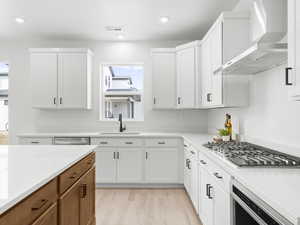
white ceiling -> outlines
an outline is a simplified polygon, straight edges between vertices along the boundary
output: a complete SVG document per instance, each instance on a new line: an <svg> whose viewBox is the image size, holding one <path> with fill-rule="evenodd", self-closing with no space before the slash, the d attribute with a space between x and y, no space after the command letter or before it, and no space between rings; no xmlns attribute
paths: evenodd
<svg viewBox="0 0 300 225"><path fill-rule="evenodd" d="M181 40L200 39L206 32L209 27L221 12L233 9L238 0L1 0L0 27L0 39L23 38L72 39L105 40L116 40L116 34L106 31L104 26L124 26L124 32L125 40ZM168 24L160 24L159 19L162 16L167 16L171 19ZM14 21L17 16L25 19L25 24L18 24Z"/></svg>

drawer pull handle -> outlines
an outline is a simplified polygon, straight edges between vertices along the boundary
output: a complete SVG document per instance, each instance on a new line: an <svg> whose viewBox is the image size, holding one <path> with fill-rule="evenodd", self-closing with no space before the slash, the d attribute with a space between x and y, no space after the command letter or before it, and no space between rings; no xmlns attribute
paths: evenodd
<svg viewBox="0 0 300 225"><path fill-rule="evenodd" d="M80 196L81 198L85 198L87 194L87 184L81 184L80 188L81 186L80 191Z"/></svg>
<svg viewBox="0 0 300 225"><path fill-rule="evenodd" d="M158 144L163 145L166 143L163 141L162 142L158 142Z"/></svg>
<svg viewBox="0 0 300 225"><path fill-rule="evenodd" d="M104 142L100 142L100 144L108 144L108 142L102 141Z"/></svg>
<svg viewBox="0 0 300 225"><path fill-rule="evenodd" d="M68 178L73 179L75 179L77 176L77 172L75 172Z"/></svg>
<svg viewBox="0 0 300 225"><path fill-rule="evenodd" d="M41 142L37 141L31 141L31 144L39 144Z"/></svg>
<svg viewBox="0 0 300 225"><path fill-rule="evenodd" d="M204 165L208 164L203 160L200 160L200 162Z"/></svg>
<svg viewBox="0 0 300 225"><path fill-rule="evenodd" d="M219 179L223 179L222 175L221 177L216 171L214 174L215 177Z"/></svg>
<svg viewBox="0 0 300 225"><path fill-rule="evenodd" d="M43 199L39 201L36 206L34 206L31 208L32 210L33 211L41 209L48 201L47 199Z"/></svg>
<svg viewBox="0 0 300 225"><path fill-rule="evenodd" d="M125 144L133 144L133 142L125 142Z"/></svg>

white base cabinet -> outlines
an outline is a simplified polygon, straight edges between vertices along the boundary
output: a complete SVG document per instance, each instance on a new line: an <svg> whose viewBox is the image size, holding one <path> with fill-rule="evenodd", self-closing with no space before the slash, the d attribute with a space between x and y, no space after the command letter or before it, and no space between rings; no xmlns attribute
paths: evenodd
<svg viewBox="0 0 300 225"><path fill-rule="evenodd" d="M181 152L182 142L177 138L125 138L92 138L91 144L98 145L96 152L96 183L100 184L179 184L183 183L181 174L182 170L181 161L182 157Z"/></svg>
<svg viewBox="0 0 300 225"><path fill-rule="evenodd" d="M96 183L139 183L143 181L143 150L139 148L126 148L122 149L112 148L98 148L96 151L96 164L97 162L96 171Z"/></svg>
<svg viewBox="0 0 300 225"><path fill-rule="evenodd" d="M117 182L124 183L139 183L143 181L143 150L140 148L125 148L123 149L119 149L117 153Z"/></svg>
<svg viewBox="0 0 300 225"><path fill-rule="evenodd" d="M112 148L97 148L95 152L96 152L96 160L97 164L96 169L96 182L99 183L115 183L116 181L117 168L115 156L116 149Z"/></svg>
<svg viewBox="0 0 300 225"><path fill-rule="evenodd" d="M179 158L178 149L176 148L147 148L145 154L145 181L148 183L178 183L179 177Z"/></svg>

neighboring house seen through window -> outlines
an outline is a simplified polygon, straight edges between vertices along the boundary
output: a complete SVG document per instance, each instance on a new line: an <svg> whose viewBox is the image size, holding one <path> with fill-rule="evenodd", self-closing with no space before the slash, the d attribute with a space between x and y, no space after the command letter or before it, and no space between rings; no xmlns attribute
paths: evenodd
<svg viewBox="0 0 300 225"><path fill-rule="evenodd" d="M144 119L143 100L143 86L144 70L142 65L102 65L102 103L101 107L102 117L101 115L102 120L117 120L120 113L125 120L136 120L140 121Z"/></svg>

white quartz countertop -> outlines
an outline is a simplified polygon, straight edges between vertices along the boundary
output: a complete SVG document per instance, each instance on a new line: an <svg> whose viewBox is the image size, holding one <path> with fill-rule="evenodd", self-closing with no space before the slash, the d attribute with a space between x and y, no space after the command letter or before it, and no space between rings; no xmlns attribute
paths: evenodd
<svg viewBox="0 0 300 225"><path fill-rule="evenodd" d="M121 137L182 137L188 142L193 145L194 148L205 155L222 168L229 173L237 180L277 211L289 220L296 225L300 225L300 206L299 202L300 196L300 169L270 168L238 168L229 162L221 158L201 145L212 140L212 135L196 133L184 133L180 132L174 133L157 132L153 133L149 132L143 132L137 135L122 135ZM33 137L76 136L103 137L120 137L119 135L103 135L100 133L29 133L25 134L20 134L19 137ZM279 146L277 147L271 144L269 146L267 142L258 143L258 142L250 140L250 142L265 146L274 148L276 150L283 151L287 149L287 148ZM296 154L298 149L293 149L289 148L287 153L300 156L300 154ZM1 197L0 199L0 210L1 208Z"/></svg>
<svg viewBox="0 0 300 225"><path fill-rule="evenodd" d="M55 133L21 133L16 136L25 138L36 137L85 137L138 137L166 137L182 137L182 133L166 132L125 132L121 133L117 132L94 132L66 133L57 132L59 133L53 132Z"/></svg>
<svg viewBox="0 0 300 225"><path fill-rule="evenodd" d="M28 145L24 146L11 146L1 146L0 149L0 215L14 205L47 183L52 179L77 162L93 151L96 146L41 146L43 145L33 146Z"/></svg>
<svg viewBox="0 0 300 225"><path fill-rule="evenodd" d="M207 157L221 167L252 192L268 204L274 209L289 220L296 225L300 225L300 206L299 202L300 196L300 169L272 168L238 168L229 162L216 155L216 154L208 150L202 146L206 141L211 141L212 136L210 135L184 134L184 139L196 149Z"/></svg>

